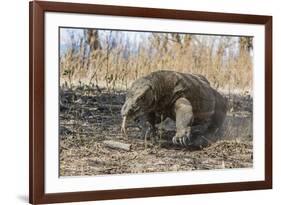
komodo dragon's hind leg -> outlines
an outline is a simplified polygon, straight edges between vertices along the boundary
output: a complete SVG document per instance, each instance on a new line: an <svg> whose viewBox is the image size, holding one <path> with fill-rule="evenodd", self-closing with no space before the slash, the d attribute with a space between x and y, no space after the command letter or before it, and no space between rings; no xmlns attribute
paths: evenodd
<svg viewBox="0 0 281 205"><path fill-rule="evenodd" d="M211 141L210 136L212 133L211 131L210 133L209 127L210 123L208 122L206 122L204 123L192 126L191 131L191 138L190 147L192 147L196 149L200 149L207 146L208 145L212 143L212 139Z"/></svg>
<svg viewBox="0 0 281 205"><path fill-rule="evenodd" d="M190 138L191 130L191 126L193 119L193 113L191 103L185 98L180 98L175 102L174 107L174 111L176 122L176 135L172 138L173 144L180 144L184 146L188 146L191 142Z"/></svg>

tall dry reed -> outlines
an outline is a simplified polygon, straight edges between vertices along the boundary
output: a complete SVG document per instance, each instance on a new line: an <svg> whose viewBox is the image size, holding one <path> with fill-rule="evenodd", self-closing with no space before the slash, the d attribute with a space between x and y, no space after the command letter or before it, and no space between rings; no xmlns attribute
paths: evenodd
<svg viewBox="0 0 281 205"><path fill-rule="evenodd" d="M224 90L234 90L251 91L252 87L252 71L253 65L252 61L251 46L252 39L249 37L229 37L223 36L213 37L200 35L156 33L148 33L140 39L134 41L123 35L123 31L109 31L103 33L103 38L98 37L96 29L91 31L90 37L85 35L81 37L79 42L75 42L74 38L72 38L70 45L60 58L60 68L61 84L69 86L80 84L102 87L106 87L108 90L125 89L129 86L131 82L142 76L146 75L154 71L165 69L187 73L196 73L204 75L211 83L215 87ZM89 32L83 32L89 35Z"/></svg>

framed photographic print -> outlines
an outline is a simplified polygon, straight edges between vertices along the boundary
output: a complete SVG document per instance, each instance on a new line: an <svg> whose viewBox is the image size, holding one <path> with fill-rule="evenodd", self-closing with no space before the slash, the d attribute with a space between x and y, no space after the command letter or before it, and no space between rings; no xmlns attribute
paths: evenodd
<svg viewBox="0 0 281 205"><path fill-rule="evenodd" d="M262 189L270 189L272 185L272 16L267 16L161 9L34 1L30 5L30 204L128 198Z"/></svg>

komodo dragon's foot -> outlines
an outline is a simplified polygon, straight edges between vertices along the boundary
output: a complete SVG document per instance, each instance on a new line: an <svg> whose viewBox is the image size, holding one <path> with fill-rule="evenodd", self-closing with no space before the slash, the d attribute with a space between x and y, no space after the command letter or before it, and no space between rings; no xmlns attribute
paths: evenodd
<svg viewBox="0 0 281 205"><path fill-rule="evenodd" d="M186 146L190 146L191 144L191 128L189 127L187 128L186 129L181 131L177 131L176 135L174 136L172 140L173 144L178 145Z"/></svg>
<svg viewBox="0 0 281 205"><path fill-rule="evenodd" d="M180 132L177 132L175 136L174 136L172 140L173 144L191 148L192 149L201 149L211 144L211 142L208 138L201 134L199 136L199 134L194 132L194 134L189 128L184 131Z"/></svg>

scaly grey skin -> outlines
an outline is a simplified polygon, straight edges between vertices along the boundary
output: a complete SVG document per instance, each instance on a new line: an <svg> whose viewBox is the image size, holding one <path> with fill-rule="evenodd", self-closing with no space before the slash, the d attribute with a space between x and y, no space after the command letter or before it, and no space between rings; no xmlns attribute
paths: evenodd
<svg viewBox="0 0 281 205"><path fill-rule="evenodd" d="M205 136L216 132L221 126L225 118L227 108L225 99L215 90L211 86L207 79L201 75L188 74L163 70L154 72L133 82L132 86L127 93L126 100L122 108L121 113L123 117L122 130L126 134L126 120L133 120L139 117L145 119L146 125L150 125L146 129L150 130L150 135L153 136L155 132L155 124L160 122L159 116L163 116L163 120L168 117L176 121L176 134L173 138L173 143L188 146L201 147L207 145L206 140L202 140Z"/></svg>

